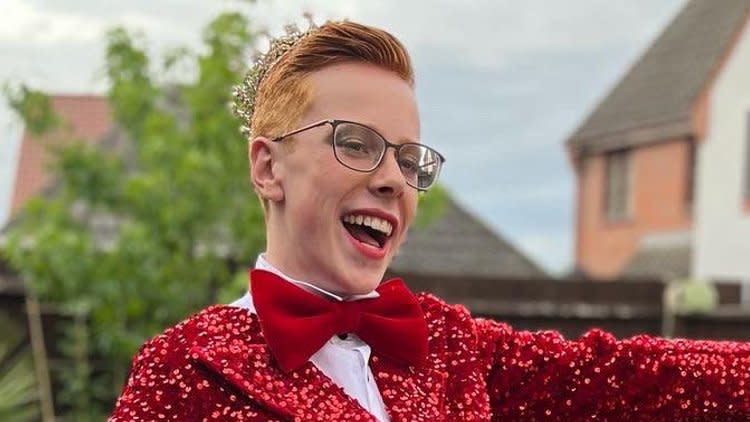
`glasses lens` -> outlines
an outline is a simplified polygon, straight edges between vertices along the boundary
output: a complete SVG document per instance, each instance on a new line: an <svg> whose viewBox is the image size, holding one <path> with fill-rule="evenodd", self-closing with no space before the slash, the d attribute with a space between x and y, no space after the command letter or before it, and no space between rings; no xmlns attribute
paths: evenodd
<svg viewBox="0 0 750 422"><path fill-rule="evenodd" d="M334 151L337 158L343 165L355 170L368 172L376 168L382 159L386 146L386 141L376 132L363 125L345 122L341 122L335 126L334 139ZM436 151L424 145L413 143L401 144L398 150L398 164L408 184L420 190L426 190L434 184L438 177L443 160Z"/></svg>
<svg viewBox="0 0 750 422"><path fill-rule="evenodd" d="M334 137L334 149L336 156L342 164L353 169L361 171L370 171L378 164L384 151L385 143L378 134L367 127L350 123L341 123L336 126Z"/></svg>
<svg viewBox="0 0 750 422"><path fill-rule="evenodd" d="M408 183L414 187L419 189L426 190L434 184L438 177L442 161L437 152L428 147L418 144L405 144L400 147L398 157L399 165Z"/></svg>

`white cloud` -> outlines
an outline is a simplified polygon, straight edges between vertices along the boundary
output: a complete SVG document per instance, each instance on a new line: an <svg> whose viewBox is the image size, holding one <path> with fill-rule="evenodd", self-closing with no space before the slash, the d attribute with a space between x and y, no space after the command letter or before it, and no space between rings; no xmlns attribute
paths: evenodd
<svg viewBox="0 0 750 422"><path fill-rule="evenodd" d="M444 0L420 0L416 1L361 2L360 8L351 11L359 18L392 31L418 54L423 50L442 55L441 60L461 62L467 60L478 66L495 67L501 65L512 56L550 52L575 51L600 48L604 46L641 43L653 37L655 33L685 0L632 0L628 2L612 2L597 0L583 0L560 2L541 0L528 0L524 2L513 0L470 0L459 2Z"/></svg>
<svg viewBox="0 0 750 422"><path fill-rule="evenodd" d="M301 23L305 22L303 16L304 13L310 13L318 24L330 19L334 19L353 18L359 14L364 2L360 2L343 0L294 0L262 1L257 2L253 8L251 8L250 15L261 21L269 23L272 28L278 30L291 21Z"/></svg>
<svg viewBox="0 0 750 422"><path fill-rule="evenodd" d="M106 24L103 20L85 16L80 14L46 10L42 9L22 0L5 0L0 19L5 24L0 24L0 43L22 43L28 45L52 45L66 43L83 43L93 41L100 37Z"/></svg>
<svg viewBox="0 0 750 422"><path fill-rule="evenodd" d="M18 43L43 45L97 42L106 29L117 23L139 28L156 40L184 40L197 41L200 27L212 16L225 8L240 8L276 34L289 21L304 22L301 16L304 12L311 11L319 22L329 18L350 18L383 27L402 38L414 55L422 59L464 63L467 59L475 66L496 67L518 55L600 48L607 45L643 43L684 0L632 0L628 2L606 2L598 0L578 0L574 2L555 2L531 0L521 3L513 0L471 0L460 2L443 0L385 1L307 0L259 0L252 6L236 1L194 0L189 1L163 0L134 0L126 2L97 2L90 0L70 0L51 4L37 0L5 0L3 14L0 18L0 43Z"/></svg>
<svg viewBox="0 0 750 422"><path fill-rule="evenodd" d="M401 39L418 59L428 54L429 59L461 63L490 68L500 66L514 56L553 52L576 51L601 48L605 46L641 43L655 35L653 31L660 28L685 0L632 0L628 2L607 2L599 0L581 0L566 2L552 2L541 0L530 0L520 3L515 0L470 0L459 2L444 0L423 0L401 1L287 0L261 1L250 11L251 15L268 24L273 33L279 33L285 24L291 22L303 23L302 13L313 12L316 22L332 19L348 18L386 29Z"/></svg>

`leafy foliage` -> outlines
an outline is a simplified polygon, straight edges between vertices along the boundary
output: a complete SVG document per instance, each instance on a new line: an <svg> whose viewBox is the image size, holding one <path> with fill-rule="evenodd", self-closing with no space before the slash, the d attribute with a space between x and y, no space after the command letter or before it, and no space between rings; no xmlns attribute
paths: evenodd
<svg viewBox="0 0 750 422"><path fill-rule="evenodd" d="M10 422L22 422L39 420L40 412L39 404L37 400L36 381L32 357L28 345L22 344L25 337L23 327L14 322L6 314L0 314L0 332L4 333L0 341L0 420Z"/></svg>
<svg viewBox="0 0 750 422"><path fill-rule="evenodd" d="M58 126L59 122L52 109L50 101L48 97L42 93L34 91L24 86L14 87L6 83L3 87L3 92L10 106L20 114L24 116L27 130L34 135L40 135Z"/></svg>
<svg viewBox="0 0 750 422"><path fill-rule="evenodd" d="M424 228L433 222L436 218L440 216L449 197L448 192L439 184L434 186L426 193L419 195L418 216L414 223L417 228Z"/></svg>
<svg viewBox="0 0 750 422"><path fill-rule="evenodd" d="M678 314L683 315L709 313L715 310L719 304L719 295L716 286L711 282L704 280L687 278L674 280L667 286L667 293L668 305Z"/></svg>

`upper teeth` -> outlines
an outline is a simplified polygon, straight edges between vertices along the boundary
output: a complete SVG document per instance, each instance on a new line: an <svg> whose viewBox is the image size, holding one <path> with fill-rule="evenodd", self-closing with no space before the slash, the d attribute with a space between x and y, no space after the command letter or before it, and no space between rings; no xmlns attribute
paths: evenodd
<svg viewBox="0 0 750 422"><path fill-rule="evenodd" d="M351 214L344 217L344 222L351 224L355 224L367 226L379 231L383 233L389 237L392 231L392 227L391 223L383 219L376 217L372 216L358 215Z"/></svg>

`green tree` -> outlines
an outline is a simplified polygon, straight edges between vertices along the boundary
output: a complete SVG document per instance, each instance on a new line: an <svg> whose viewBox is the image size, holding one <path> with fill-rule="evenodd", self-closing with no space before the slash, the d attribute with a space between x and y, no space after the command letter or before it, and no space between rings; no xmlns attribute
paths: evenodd
<svg viewBox="0 0 750 422"><path fill-rule="evenodd" d="M263 248L264 236L262 211L248 183L246 142L229 107L232 89L244 74L255 33L244 16L231 12L215 18L203 31L204 48L200 55L183 48L168 53L159 66L152 65L140 40L121 27L108 32L106 71L109 83L108 98L120 140L108 145L73 142L64 147L51 147L56 184L51 195L31 200L9 232L4 256L43 300L63 305L69 312L86 317L86 324L70 324L61 350L74 362L59 368L63 389L61 396L75 421L102 420L122 386L132 357L144 340L217 299L222 289ZM39 92L24 87L8 91L9 102L35 134L55 130L58 138L65 135L66 125L51 112L49 99ZM188 81L176 76L187 68L195 77Z"/></svg>
<svg viewBox="0 0 750 422"><path fill-rule="evenodd" d="M109 104L120 135L94 145L83 142L63 142L64 147L50 145L56 183L50 194L29 201L11 228L3 251L7 260L42 300L58 304L72 315L61 349L71 363L57 367L56 378L62 382L60 395L72 421L103 420L123 386L131 359L144 340L209 304L237 297L246 286L245 269L264 245L263 214L248 180L247 144L230 109L232 87L243 78L256 34L243 14L227 13L216 17L203 31L204 50L199 54L182 47L165 54L158 66L151 63L142 40L121 27L109 31L106 58ZM52 112L48 96L22 86L5 92L11 105L35 134L56 133L39 139L55 139L66 135L66 124ZM420 198L421 224L436 216L445 198L445 192L437 188L434 193ZM185 79L186 70L195 77Z"/></svg>

